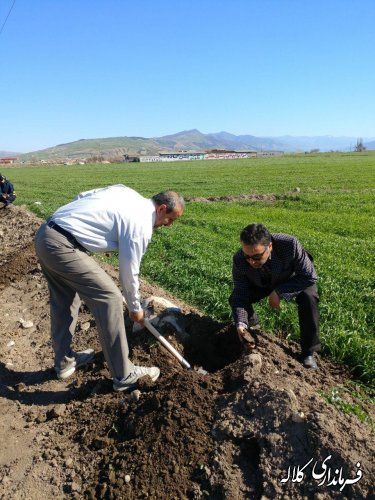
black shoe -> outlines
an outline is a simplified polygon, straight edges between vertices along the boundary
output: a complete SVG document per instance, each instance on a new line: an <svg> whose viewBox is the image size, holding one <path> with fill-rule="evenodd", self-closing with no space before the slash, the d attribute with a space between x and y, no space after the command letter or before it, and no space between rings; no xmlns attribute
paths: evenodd
<svg viewBox="0 0 375 500"><path fill-rule="evenodd" d="M314 369L314 370L318 369L318 367L315 359L313 355L310 355L303 357L303 365L305 368Z"/></svg>

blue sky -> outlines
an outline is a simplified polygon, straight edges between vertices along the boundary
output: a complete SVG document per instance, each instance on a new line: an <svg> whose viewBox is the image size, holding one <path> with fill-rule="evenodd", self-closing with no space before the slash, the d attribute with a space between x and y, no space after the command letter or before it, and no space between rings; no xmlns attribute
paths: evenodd
<svg viewBox="0 0 375 500"><path fill-rule="evenodd" d="M375 0L100 0L17 0L0 35L0 150L26 152L80 139L129 135L133 136L156 137L194 128L206 133L223 131L260 136L305 135L327 135L375 138ZM0 28L13 4L13 0L0 0Z"/></svg>

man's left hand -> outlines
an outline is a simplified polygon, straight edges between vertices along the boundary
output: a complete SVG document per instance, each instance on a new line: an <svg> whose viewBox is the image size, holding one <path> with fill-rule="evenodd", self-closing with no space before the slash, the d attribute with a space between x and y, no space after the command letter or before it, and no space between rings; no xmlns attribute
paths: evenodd
<svg viewBox="0 0 375 500"><path fill-rule="evenodd" d="M274 291L272 291L268 298L269 304L272 308L276 309L280 309L280 298L278 294Z"/></svg>

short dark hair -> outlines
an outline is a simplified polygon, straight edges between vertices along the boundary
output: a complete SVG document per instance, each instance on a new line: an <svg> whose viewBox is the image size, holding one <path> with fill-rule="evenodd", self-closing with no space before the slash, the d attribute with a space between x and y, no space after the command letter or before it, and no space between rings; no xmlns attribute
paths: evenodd
<svg viewBox="0 0 375 500"><path fill-rule="evenodd" d="M165 191L157 194L152 197L152 201L158 206L165 204L167 207L167 214L173 211L179 207L182 211L185 207L185 202L183 197L177 193L172 191Z"/></svg>
<svg viewBox="0 0 375 500"><path fill-rule="evenodd" d="M255 223L247 226L242 230L240 234L240 238L241 242L247 245L251 245L260 244L267 246L271 243L271 235L267 228L262 224L255 224Z"/></svg>

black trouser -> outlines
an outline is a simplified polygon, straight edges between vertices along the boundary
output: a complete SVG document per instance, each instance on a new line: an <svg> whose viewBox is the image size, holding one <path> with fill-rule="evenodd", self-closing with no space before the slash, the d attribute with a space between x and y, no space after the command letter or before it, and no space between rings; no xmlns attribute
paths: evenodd
<svg viewBox="0 0 375 500"><path fill-rule="evenodd" d="M300 340L302 352L305 355L313 354L313 352L320 351L319 322L319 297L317 287L318 286L314 285L299 293L296 298L296 302L298 307L298 311L300 331Z"/></svg>
<svg viewBox="0 0 375 500"><path fill-rule="evenodd" d="M317 286L313 285L300 292L296 297L296 301L298 309L300 332L300 341L302 353L305 356L320 350L319 325L319 298ZM249 290L248 302L244 308L248 314L248 322L249 326L259 323L252 305L264 298L269 296L273 289L263 288L257 288ZM229 299L229 302L233 309L238 306L233 302L233 293Z"/></svg>

